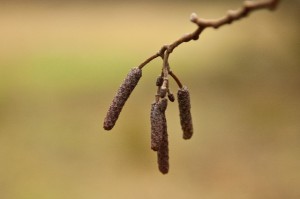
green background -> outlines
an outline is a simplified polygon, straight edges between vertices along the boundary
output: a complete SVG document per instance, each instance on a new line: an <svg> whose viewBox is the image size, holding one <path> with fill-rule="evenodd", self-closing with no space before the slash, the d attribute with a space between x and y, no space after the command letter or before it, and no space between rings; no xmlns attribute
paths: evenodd
<svg viewBox="0 0 300 199"><path fill-rule="evenodd" d="M106 112L117 89L130 69L137 66L160 49L162 45L173 42L185 33L193 31L196 26L189 22L189 15L193 12L204 18L217 18L223 16L228 9L238 8L242 1L136 1L107 2L87 1L1 1L0 6L0 199L67 199L132 198L247 199L295 199L300 197L300 114L299 1L283 1L275 13L265 10L252 13L249 17L216 30L210 29L205 30L198 41L183 44L169 56L172 69L189 88L191 95L194 135L191 140L183 141L179 121L177 102L169 104L167 113L170 149L170 172L166 175L160 174L157 168L156 155L150 148L150 107L156 91L155 82L163 63L158 58L143 69L143 76L124 108L114 129L109 132L104 131L102 125ZM171 91L176 93L177 89L175 82L170 80Z"/></svg>

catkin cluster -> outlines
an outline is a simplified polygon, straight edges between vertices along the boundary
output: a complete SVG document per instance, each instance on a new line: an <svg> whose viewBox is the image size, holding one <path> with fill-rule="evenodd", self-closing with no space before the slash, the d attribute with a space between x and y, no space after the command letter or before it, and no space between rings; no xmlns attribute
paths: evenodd
<svg viewBox="0 0 300 199"><path fill-rule="evenodd" d="M119 88L110 106L104 121L103 126L105 130L111 130L114 126L127 100L139 81L142 75L142 68L147 64L156 58L161 57L163 60L163 66L161 74L156 80L157 92L155 96L155 100L151 107L150 119L151 123L151 149L157 152L158 166L160 171L164 174L168 173L169 169L169 152L168 143L167 122L165 112L169 101L174 102L176 97L170 92L168 76L171 76L176 82L179 88L177 95L181 128L183 132L183 139L190 139L193 134L193 126L191 112L190 93L186 86L183 86L179 79L171 70L168 62L169 54L173 52L175 48L184 43L198 40L200 35L205 29L210 28L216 29L226 24L230 24L247 16L255 10L266 9L274 10L277 6L280 0L266 0L264 1L246 1L240 9L228 11L227 15L223 17L214 20L210 20L199 18L193 13L190 20L197 25L197 29L193 33L186 34L169 45L165 45L156 53L139 65L139 67L131 69L127 76Z"/></svg>
<svg viewBox="0 0 300 199"><path fill-rule="evenodd" d="M162 72L160 76L156 79L157 92L155 96L155 101L151 105L150 117L151 127L151 149L157 153L157 161L160 172L164 174L168 173L169 169L169 152L168 141L167 122L165 113L168 105L168 101L175 102L175 97L171 92L169 88L169 82L168 78L166 74ZM111 130L114 126L127 100L134 89L138 83L142 75L142 69L138 68L132 68L123 82L120 86L115 96L112 101L105 118L103 126L105 130ZM180 123L182 128L183 134L183 139L190 139L193 133L193 129L191 113L190 97L189 92L186 86L180 86L177 95L179 109Z"/></svg>

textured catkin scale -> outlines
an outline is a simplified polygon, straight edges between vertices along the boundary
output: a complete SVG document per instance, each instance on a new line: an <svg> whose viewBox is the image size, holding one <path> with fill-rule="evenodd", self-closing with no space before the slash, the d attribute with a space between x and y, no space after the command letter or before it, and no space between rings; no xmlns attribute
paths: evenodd
<svg viewBox="0 0 300 199"><path fill-rule="evenodd" d="M193 127L191 113L190 95L186 85L178 90L177 96L178 100L180 116L180 121L183 132L183 138L185 139L189 139L192 137L193 133Z"/></svg>
<svg viewBox="0 0 300 199"><path fill-rule="evenodd" d="M165 115L165 111L167 107L167 99L163 99L160 103L161 103L161 110L163 113L163 119L162 117L163 122L163 126L162 139L159 148L157 152L157 156L158 166L161 173L166 174L168 173L169 169L169 154L168 141L167 124Z"/></svg>
<svg viewBox="0 0 300 199"><path fill-rule="evenodd" d="M136 86L138 82L142 75L142 70L138 68L132 68L123 82L119 88L110 106L106 116L104 120L104 124L103 126L105 130L111 130L114 126L125 103Z"/></svg>

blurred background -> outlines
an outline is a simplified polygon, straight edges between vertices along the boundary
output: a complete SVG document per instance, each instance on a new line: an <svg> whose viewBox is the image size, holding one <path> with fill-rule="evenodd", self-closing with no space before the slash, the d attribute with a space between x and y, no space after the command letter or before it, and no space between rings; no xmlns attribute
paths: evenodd
<svg viewBox="0 0 300 199"><path fill-rule="evenodd" d="M194 137L187 141L182 139L177 103L169 103L167 113L170 149L170 172L165 176L157 170L156 154L150 150L150 107L156 91L155 82L162 64L158 58L143 69L143 76L124 108L114 129L109 132L104 131L102 125L106 112L117 89L130 69L138 65L159 50L161 46L172 42L184 34L194 30L196 26L188 21L192 11L204 18L217 18L224 15L228 9L240 8L242 0L222 1L48 1L0 1L0 199L66 199L133 198L246 199L300 199L300 80L299 1L283 1L276 12L258 11L247 18L230 25L224 26L218 30L206 29L197 42L189 42L176 49L170 56L170 64L173 70L190 90L194 128ZM175 94L177 90L175 82L171 81L171 89Z"/></svg>

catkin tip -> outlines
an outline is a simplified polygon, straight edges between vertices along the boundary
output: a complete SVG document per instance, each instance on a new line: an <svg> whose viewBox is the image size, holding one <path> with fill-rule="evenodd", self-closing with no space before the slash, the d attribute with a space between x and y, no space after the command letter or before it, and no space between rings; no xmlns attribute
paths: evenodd
<svg viewBox="0 0 300 199"><path fill-rule="evenodd" d="M103 128L108 131L112 129L113 127L113 125L108 125L104 123Z"/></svg>

